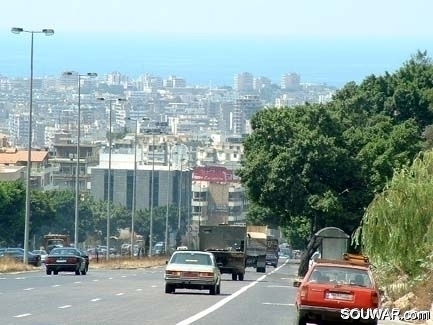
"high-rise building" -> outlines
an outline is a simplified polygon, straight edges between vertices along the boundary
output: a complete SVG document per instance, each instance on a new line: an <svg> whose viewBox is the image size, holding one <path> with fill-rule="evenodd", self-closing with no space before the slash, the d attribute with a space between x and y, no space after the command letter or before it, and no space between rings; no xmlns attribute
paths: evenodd
<svg viewBox="0 0 433 325"><path fill-rule="evenodd" d="M235 74L234 79L234 90L235 90L239 92L246 92L254 90L254 78L252 74L247 72L244 72L239 74Z"/></svg>
<svg viewBox="0 0 433 325"><path fill-rule="evenodd" d="M258 95L247 95L235 100L233 116L232 124L233 122L232 129L234 134L241 134L246 133L247 125L246 121L251 119L252 115L264 106Z"/></svg>
<svg viewBox="0 0 433 325"><path fill-rule="evenodd" d="M299 88L300 86L300 75L295 73L292 73L288 74L284 74L281 78L281 89L284 90L295 90Z"/></svg>

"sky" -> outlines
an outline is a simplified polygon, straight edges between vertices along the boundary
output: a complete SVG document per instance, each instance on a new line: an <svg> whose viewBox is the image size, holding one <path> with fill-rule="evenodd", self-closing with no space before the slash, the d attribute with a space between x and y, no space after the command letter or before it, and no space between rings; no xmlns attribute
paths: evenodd
<svg viewBox="0 0 433 325"><path fill-rule="evenodd" d="M0 17L0 34L9 33L11 27L22 27L29 30L38 30L44 28L52 28L57 33L115 33L136 33L156 35L210 36L250 36L273 37L283 36L329 38L350 37L358 38L382 37L429 38L433 36L433 21L430 16L433 11L433 1L429 0L264 0L78 0L70 1L48 0L41 1L27 0L2 1Z"/></svg>

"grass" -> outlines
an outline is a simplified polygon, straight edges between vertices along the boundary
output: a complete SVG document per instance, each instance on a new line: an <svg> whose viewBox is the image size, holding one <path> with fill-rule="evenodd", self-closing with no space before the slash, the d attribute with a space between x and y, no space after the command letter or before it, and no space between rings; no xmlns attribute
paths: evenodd
<svg viewBox="0 0 433 325"><path fill-rule="evenodd" d="M107 261L103 258L102 258L97 261L93 258L90 262L90 269L131 269L142 268L165 265L165 261L169 258L165 256L155 256L153 257L134 258L128 257L118 257L112 258ZM7 258L2 258L0 261L0 273L7 273L28 271L37 270L41 268L28 265L24 264L13 259Z"/></svg>

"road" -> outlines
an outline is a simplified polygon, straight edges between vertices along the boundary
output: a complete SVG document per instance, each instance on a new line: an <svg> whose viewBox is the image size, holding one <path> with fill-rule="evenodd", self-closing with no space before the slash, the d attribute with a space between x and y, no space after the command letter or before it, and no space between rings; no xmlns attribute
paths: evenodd
<svg viewBox="0 0 433 325"><path fill-rule="evenodd" d="M221 295L211 296L205 291L177 290L175 294L164 294L163 267L129 270L90 270L86 276L76 276L72 273L47 276L43 270L16 274L0 274L0 324L18 325L22 324L43 325L84 324L96 325L101 324L172 324L187 325L193 323L199 325L244 324L292 324L294 317L294 298L297 290L292 285L292 280L296 273L297 265L281 259L280 264L276 269L268 266L266 274L257 273L252 269L248 269L244 281L232 281L228 275L223 275ZM402 324L401 323L383 322L384 325Z"/></svg>

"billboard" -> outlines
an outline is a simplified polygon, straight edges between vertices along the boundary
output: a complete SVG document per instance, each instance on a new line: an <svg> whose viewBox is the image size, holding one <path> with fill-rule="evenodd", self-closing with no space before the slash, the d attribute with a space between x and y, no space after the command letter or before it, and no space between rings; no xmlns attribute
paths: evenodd
<svg viewBox="0 0 433 325"><path fill-rule="evenodd" d="M193 171L192 178L193 181L198 181L203 180L201 181L218 182L229 182L238 181L241 179L235 175L233 170L230 170L225 167L213 166L206 166L204 167L195 167Z"/></svg>

